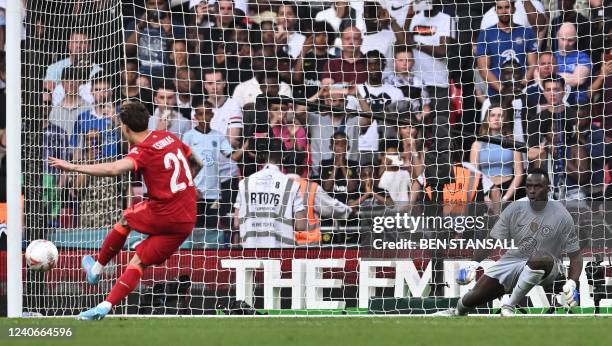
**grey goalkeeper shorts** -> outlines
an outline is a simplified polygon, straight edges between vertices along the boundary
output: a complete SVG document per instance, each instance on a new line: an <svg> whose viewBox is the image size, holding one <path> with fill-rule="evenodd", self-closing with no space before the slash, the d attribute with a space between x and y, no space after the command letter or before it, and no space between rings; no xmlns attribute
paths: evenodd
<svg viewBox="0 0 612 346"><path fill-rule="evenodd" d="M513 289L516 285L519 277L526 265L528 260L501 259L485 271L485 275L498 280L500 284L504 286L506 293L511 293ZM551 272L541 281L540 286L547 287L551 285L559 275L559 274L564 272L564 267L560 260L555 259Z"/></svg>

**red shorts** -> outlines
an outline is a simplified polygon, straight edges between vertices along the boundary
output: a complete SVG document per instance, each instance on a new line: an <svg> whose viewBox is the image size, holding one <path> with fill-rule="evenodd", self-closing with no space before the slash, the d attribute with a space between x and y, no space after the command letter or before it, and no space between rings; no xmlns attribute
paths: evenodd
<svg viewBox="0 0 612 346"><path fill-rule="evenodd" d="M147 238L137 245L136 251L142 263L146 265L154 265L162 263L173 254L190 235L195 225L193 222L183 222L179 223L166 216L161 216L154 214L149 206L147 200L124 210L124 216L130 228L141 233L149 235Z"/></svg>

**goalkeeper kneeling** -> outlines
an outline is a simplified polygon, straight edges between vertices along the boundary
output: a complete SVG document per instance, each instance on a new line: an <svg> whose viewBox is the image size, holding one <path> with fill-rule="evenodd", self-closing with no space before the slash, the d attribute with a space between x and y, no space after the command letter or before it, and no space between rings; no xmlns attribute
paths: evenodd
<svg viewBox="0 0 612 346"><path fill-rule="evenodd" d="M568 278L562 289L567 306L573 307L578 305L580 297L577 284L582 270L583 263L576 230L571 215L560 202L548 200L549 187L550 183L547 172L541 169L534 169L529 171L526 182L527 197L514 202L505 209L491 231L489 237L496 239L513 239L518 249L509 250L477 281L475 287L458 300L457 308L440 312L435 315L453 316L466 315L477 307L509 293L510 298L502 300L501 316L513 316L515 307L535 285L549 286L563 271L561 256L564 252L570 259ZM469 265L460 269L456 279L459 284L464 285L474 280L478 263L489 256L492 250L480 250L475 252L474 261Z"/></svg>

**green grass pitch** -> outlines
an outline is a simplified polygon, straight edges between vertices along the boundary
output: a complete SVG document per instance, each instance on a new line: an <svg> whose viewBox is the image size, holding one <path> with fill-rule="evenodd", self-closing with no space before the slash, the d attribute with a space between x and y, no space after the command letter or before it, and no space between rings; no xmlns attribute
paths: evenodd
<svg viewBox="0 0 612 346"><path fill-rule="evenodd" d="M601 317L553 318L524 317L507 319L474 317L460 318L403 317L277 318L248 318L108 318L102 321L77 321L73 319L0 319L0 345L54 345L113 346L135 345L139 346L160 345L174 346L197 345L242 345L259 346L333 345L342 346L365 345L454 345L612 345L612 318ZM69 338L11 338L7 336L9 327L36 327L43 328L54 327L71 327L74 334Z"/></svg>

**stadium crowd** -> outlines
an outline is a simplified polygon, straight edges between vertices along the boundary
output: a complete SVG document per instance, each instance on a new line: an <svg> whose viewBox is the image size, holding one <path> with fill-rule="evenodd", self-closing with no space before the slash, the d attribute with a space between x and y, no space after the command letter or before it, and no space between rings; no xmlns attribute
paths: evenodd
<svg viewBox="0 0 612 346"><path fill-rule="evenodd" d="M357 1L138 0L117 6L111 1L77 1L59 9L73 14L63 21L72 29L44 29L59 18L28 13L26 50L38 52L52 34L65 38L65 46L55 43L53 54L36 55L39 66L42 60L42 107L38 109L43 136L38 158L51 156L82 162L102 162L123 156L128 149L121 139L116 113L121 102L133 99L144 103L151 114L149 129L170 131L180 137L203 159L204 169L194 180L198 191L198 227L222 231L226 245L240 242L231 229L230 217L240 181L263 167L255 158L255 138L279 138L283 154L281 171L319 184L321 192L334 200L329 206L340 214L327 216L333 229L358 225L365 209L420 213L413 208L429 200L442 207L440 213L466 214L465 204L484 202L488 214L498 214L504 202L524 197L524 174L529 166L545 167L553 179L553 198L580 201L605 199L607 178L607 142L612 133L612 3L608 0L573 1L503 0L479 1L407 0ZM146 196L146 189L134 175L128 184L116 178L85 177L61 173L44 164L41 182L45 221L48 227L102 228L113 224L123 206ZM97 21L77 16L84 7L107 22L105 36L91 29ZM349 236L322 238L324 242L357 242ZM121 10L123 21L111 26ZM318 207L316 219L329 212Z"/></svg>

